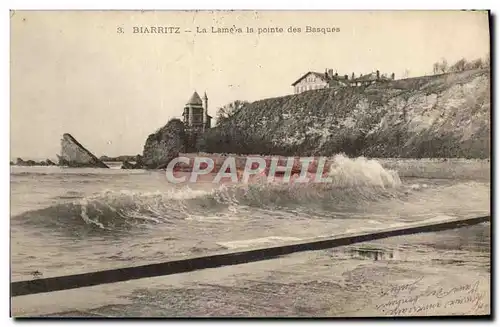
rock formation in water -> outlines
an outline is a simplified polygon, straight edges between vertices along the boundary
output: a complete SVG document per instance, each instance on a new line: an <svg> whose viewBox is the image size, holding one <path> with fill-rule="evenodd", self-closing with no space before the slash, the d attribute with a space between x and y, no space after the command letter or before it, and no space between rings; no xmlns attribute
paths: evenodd
<svg viewBox="0 0 500 327"><path fill-rule="evenodd" d="M135 161L138 155L122 155L115 157L111 157L104 155L98 158L104 162L114 162Z"/></svg>
<svg viewBox="0 0 500 327"><path fill-rule="evenodd" d="M17 158L15 163L11 161L10 164L11 165L22 166L55 166L56 164L52 161L49 159L48 159L44 161L37 162L33 160L29 160L25 161L21 158Z"/></svg>
<svg viewBox="0 0 500 327"><path fill-rule="evenodd" d="M145 168L144 166L143 159L141 155L136 155L136 156L131 159L133 160L123 160L122 163L121 169L141 169Z"/></svg>
<svg viewBox="0 0 500 327"><path fill-rule="evenodd" d="M398 80L362 87L338 87L308 91L298 94L261 100L247 105L232 116L205 133L198 151L212 153L303 155L330 156L340 152L350 156L424 158L454 157L469 158L488 158L490 154L490 69L481 69Z"/></svg>
<svg viewBox="0 0 500 327"><path fill-rule="evenodd" d="M79 143L73 136L66 132L61 140L61 153L58 157L60 166L77 167L110 168Z"/></svg>
<svg viewBox="0 0 500 327"><path fill-rule="evenodd" d="M38 164L33 160L26 160L26 161L21 158L17 158L16 161L16 165L19 166L34 166Z"/></svg>
<svg viewBox="0 0 500 327"><path fill-rule="evenodd" d="M153 134L149 135L146 141L143 152L143 167L149 169L162 169L166 167L171 160L179 155L179 153L184 151L186 144L186 133L183 122L178 119L172 119L163 127Z"/></svg>
<svg viewBox="0 0 500 327"><path fill-rule="evenodd" d="M121 170L122 169L135 169L135 165L126 160L122 162Z"/></svg>

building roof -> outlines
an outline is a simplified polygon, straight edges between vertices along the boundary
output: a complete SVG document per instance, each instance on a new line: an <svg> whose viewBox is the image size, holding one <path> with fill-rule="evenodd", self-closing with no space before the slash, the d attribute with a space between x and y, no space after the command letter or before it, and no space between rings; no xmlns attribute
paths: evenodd
<svg viewBox="0 0 500 327"><path fill-rule="evenodd" d="M346 75L335 75L331 77L331 80L348 80L348 76Z"/></svg>
<svg viewBox="0 0 500 327"><path fill-rule="evenodd" d="M326 82L328 82L328 80L324 73L315 72L311 71L308 72L300 77L300 78L290 85L294 86L307 76L310 74L312 74Z"/></svg>
<svg viewBox="0 0 500 327"><path fill-rule="evenodd" d="M201 98L197 92L195 91L186 104L187 105L203 105Z"/></svg>
<svg viewBox="0 0 500 327"><path fill-rule="evenodd" d="M386 76L382 75L377 79L377 73L375 72L373 72L368 74L360 76L359 77L349 81L356 82L377 81L391 81L392 79Z"/></svg>
<svg viewBox="0 0 500 327"><path fill-rule="evenodd" d="M354 79L354 81L373 81L377 80L377 76L376 73L373 72L368 74L360 76L359 77Z"/></svg>

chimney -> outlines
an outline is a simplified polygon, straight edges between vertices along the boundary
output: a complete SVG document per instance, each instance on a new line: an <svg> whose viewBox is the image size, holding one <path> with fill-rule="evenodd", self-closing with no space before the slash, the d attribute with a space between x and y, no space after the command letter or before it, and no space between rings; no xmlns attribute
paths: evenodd
<svg viewBox="0 0 500 327"><path fill-rule="evenodd" d="M327 80L329 76L328 75L327 68L325 68L325 72L324 75Z"/></svg>
<svg viewBox="0 0 500 327"><path fill-rule="evenodd" d="M355 79L355 75L353 71L351 77L352 80Z"/></svg>
<svg viewBox="0 0 500 327"><path fill-rule="evenodd" d="M333 69L328 69L328 77L331 78L333 77Z"/></svg>
<svg viewBox="0 0 500 327"><path fill-rule="evenodd" d="M348 80L348 76L346 73L344 76L345 81L346 80Z"/></svg>
<svg viewBox="0 0 500 327"><path fill-rule="evenodd" d="M392 73L391 75L391 79L394 80L395 78L395 73Z"/></svg>
<svg viewBox="0 0 500 327"><path fill-rule="evenodd" d="M376 76L377 80L380 79L380 72L378 69L376 72Z"/></svg>

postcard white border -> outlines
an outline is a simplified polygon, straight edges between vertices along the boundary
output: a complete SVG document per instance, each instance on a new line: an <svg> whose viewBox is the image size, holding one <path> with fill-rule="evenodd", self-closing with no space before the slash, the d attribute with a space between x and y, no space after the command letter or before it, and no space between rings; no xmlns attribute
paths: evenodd
<svg viewBox="0 0 500 327"><path fill-rule="evenodd" d="M2 194L0 202L4 216L2 220L4 237L1 238L3 243L0 251L4 269L0 269L3 290L1 300L5 301L3 307L5 311L2 315L2 320L9 325L14 323L6 311L10 306L9 287L6 281L10 279L9 261L10 255L9 241L10 237L9 228L9 219L10 169L8 165L10 144L9 139L10 106L9 101L9 40L10 30L8 9L65 9L82 10L86 9L99 10L129 10L146 9L150 10L187 9L257 9L268 10L272 9L287 10L294 9L311 10L315 9L346 10L408 10L412 9L423 10L462 9L492 9L492 13L498 13L498 7L499 1L486 0L466 1L461 0L447 1L423 0L410 2L381 0L377 1L360 0L338 1L290 0L281 2L268 0L222 1L185 0L176 2L171 2L147 0L135 1L125 0L112 2L108 1L94 0L64 1L47 0L43 1L26 0L12 1L7 0L1 2L2 10L0 16L1 25L0 32L3 48L1 52L2 100L2 107L0 121L2 125L0 129L2 137L0 142L2 157L0 164L5 173L1 175L1 190ZM347 325L358 324L361 322L349 321L329 321L339 325ZM426 322L427 326L441 326L445 321ZM258 325L266 325L274 322L258 321ZM225 322L238 325L246 322L243 321ZM71 321L66 322L56 322L60 325L70 325ZM498 115L495 115L494 125L498 125ZM495 150L498 150L498 140L494 140ZM130 322L139 325L145 325L147 322ZM42 322L32 322L33 326L42 325ZM177 324L174 320L162 323ZM498 84L496 84L494 92L498 94ZM311 324L315 321L309 322L301 321L302 324ZM101 325L105 322L94 322L94 324ZM400 325L410 323L399 321ZM495 224L496 229L493 233L497 232L498 224ZM373 324L373 321L367 321L366 324ZM382 319L376 323L385 323ZM470 320L462 323L471 324ZM493 203L497 203L495 195ZM219 320L211 323L219 324ZM497 306L491 312L496 312Z"/></svg>

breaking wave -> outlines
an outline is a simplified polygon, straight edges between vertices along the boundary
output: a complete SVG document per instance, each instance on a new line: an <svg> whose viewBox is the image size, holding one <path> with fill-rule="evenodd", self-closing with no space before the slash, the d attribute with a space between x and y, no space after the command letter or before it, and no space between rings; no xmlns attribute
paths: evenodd
<svg viewBox="0 0 500 327"><path fill-rule="evenodd" d="M164 192L105 191L92 196L74 200L68 203L59 204L42 209L23 213L15 220L48 228L77 229L86 228L92 230L127 231L134 228L151 228L158 224L169 224L182 219L210 214L222 217L230 217L249 210L269 209L286 211L304 207L309 210L333 211L343 207L361 207L368 202L400 197L412 188L403 187L397 173L383 168L377 161L363 158L350 159L340 155L335 157L328 176L332 179L331 183L276 183L258 182L253 184L223 185L208 191L192 189L187 186L183 188Z"/></svg>

